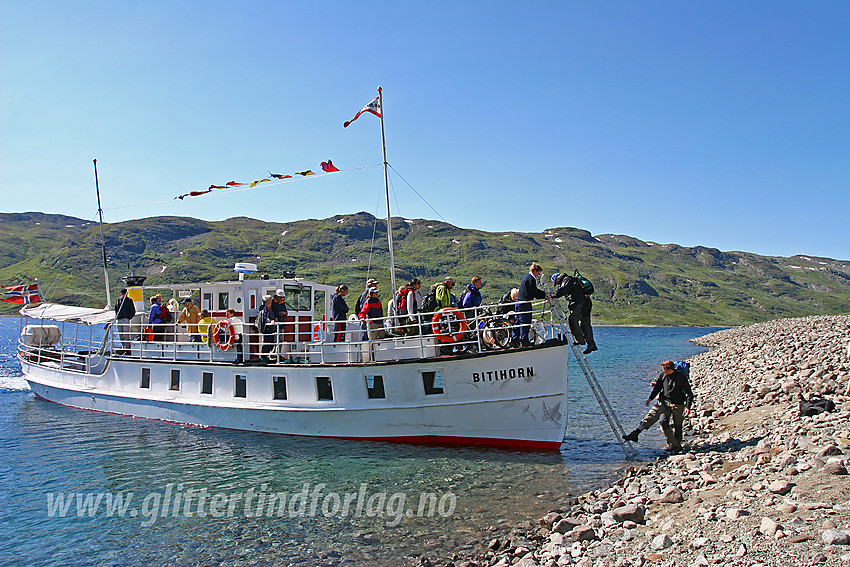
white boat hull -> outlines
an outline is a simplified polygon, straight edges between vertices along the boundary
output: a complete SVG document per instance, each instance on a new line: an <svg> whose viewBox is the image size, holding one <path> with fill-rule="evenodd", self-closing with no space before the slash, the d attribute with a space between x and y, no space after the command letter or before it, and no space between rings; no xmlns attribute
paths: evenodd
<svg viewBox="0 0 850 567"><path fill-rule="evenodd" d="M199 426L296 435L393 441L508 446L557 450L562 441L567 419L567 345L533 348L483 356L449 357L374 364L245 366L205 362L112 359L100 376L22 361L23 371L35 394L46 400L77 408ZM367 393L366 376L382 376L385 398L369 398ZM425 393L422 374L439 373L443 393ZM287 399L274 399L272 381L274 376L285 377ZM317 400L317 382L327 378L332 385L332 400ZM236 377L244 377L245 397L234 397ZM212 374L211 394L201 394L204 373ZM148 389L139 387L143 367L150 377ZM178 389L172 389L173 370L179 372Z"/></svg>

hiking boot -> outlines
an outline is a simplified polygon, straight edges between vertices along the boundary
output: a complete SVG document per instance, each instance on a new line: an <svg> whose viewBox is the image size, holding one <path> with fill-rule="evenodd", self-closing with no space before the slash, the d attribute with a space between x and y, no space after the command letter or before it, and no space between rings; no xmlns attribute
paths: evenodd
<svg viewBox="0 0 850 567"><path fill-rule="evenodd" d="M638 442L638 438L641 431L640 429L635 429L630 433L624 436L622 440L634 442Z"/></svg>
<svg viewBox="0 0 850 567"><path fill-rule="evenodd" d="M585 355L598 350L597 346L595 345L590 345L584 351L584 353Z"/></svg>

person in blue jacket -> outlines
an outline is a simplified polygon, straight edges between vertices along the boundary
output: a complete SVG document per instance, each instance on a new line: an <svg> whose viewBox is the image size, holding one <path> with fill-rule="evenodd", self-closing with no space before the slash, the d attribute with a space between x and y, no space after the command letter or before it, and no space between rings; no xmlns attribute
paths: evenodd
<svg viewBox="0 0 850 567"><path fill-rule="evenodd" d="M459 305L461 309L470 309L480 306L482 302L482 297L480 291L484 286L482 278L476 275L467 286L466 290L462 293ZM467 316L472 314L470 311Z"/></svg>
<svg viewBox="0 0 850 567"><path fill-rule="evenodd" d="M334 342L340 342L344 341L346 326L346 321L349 308L344 298L348 294L349 290L348 286L343 284L337 287L336 292L332 297L332 319L334 322Z"/></svg>
<svg viewBox="0 0 850 567"><path fill-rule="evenodd" d="M515 306L516 322L512 329L511 346L513 348L530 346L531 344L528 338L532 317L532 300L546 299L546 292L537 287L537 281L541 276L543 272L542 266L536 262L531 264L529 271L521 280Z"/></svg>

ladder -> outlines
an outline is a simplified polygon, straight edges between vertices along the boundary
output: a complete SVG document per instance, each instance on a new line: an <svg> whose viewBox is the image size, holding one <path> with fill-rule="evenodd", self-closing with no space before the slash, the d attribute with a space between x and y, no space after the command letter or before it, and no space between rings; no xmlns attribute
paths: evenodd
<svg viewBox="0 0 850 567"><path fill-rule="evenodd" d="M637 453L629 441L624 440L625 432L615 412L580 347L574 339L568 325L568 318L558 298L550 296L553 318L560 328L563 337L567 339L575 358L578 362L597 401L627 459L633 459Z"/></svg>

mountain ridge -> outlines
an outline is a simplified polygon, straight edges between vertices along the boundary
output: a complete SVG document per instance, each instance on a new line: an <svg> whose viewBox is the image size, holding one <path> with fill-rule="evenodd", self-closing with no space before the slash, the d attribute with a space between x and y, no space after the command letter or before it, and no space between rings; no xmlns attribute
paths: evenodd
<svg viewBox="0 0 850 567"><path fill-rule="evenodd" d="M398 285L418 275L426 286L450 275L462 286L478 273L488 284L484 289L485 302L495 302L521 279L531 261L541 262L547 274L578 269L595 283L594 316L598 322L624 324L740 325L783 317L850 312L850 262L806 255L783 257L643 241L627 235L599 234L575 227L553 227L540 232L488 231L460 228L443 221L392 217L397 281ZM368 276L379 277L383 300L389 299L386 221L364 212L327 218L275 223L244 217L207 221L186 217L152 217L103 225L111 282L116 291L129 266L148 277L148 284L191 282L233 279L233 264L244 261L257 263L262 273L274 275L292 269L301 277L332 284L346 283L357 292ZM50 301L90 306L104 303L99 225L64 215L31 213L0 213L0 282L7 286L39 280Z"/></svg>

